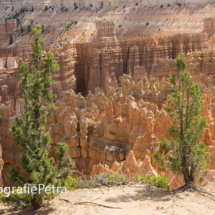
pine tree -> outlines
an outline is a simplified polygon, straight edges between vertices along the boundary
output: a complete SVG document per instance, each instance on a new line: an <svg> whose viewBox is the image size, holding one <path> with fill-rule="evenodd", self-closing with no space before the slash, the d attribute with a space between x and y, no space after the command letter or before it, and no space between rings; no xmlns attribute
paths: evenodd
<svg viewBox="0 0 215 215"><path fill-rule="evenodd" d="M49 132L45 132L45 125L47 117L51 115L56 108L52 103L56 98L56 95L54 95L50 92L50 88L55 84L51 77L51 72L59 70L59 66L56 62L52 53L48 52L43 71L39 69L44 56L44 52L41 48L45 47L44 41L41 35L42 30L40 25L37 25L35 29L32 30L32 34L36 37L32 46L33 51L32 58L33 64L31 67L26 63L22 61L19 74L22 81L22 98L24 105L24 114L15 118L15 124L11 127L15 137L15 141L16 145L21 146L23 150L21 154L21 163L23 168L30 176L30 178L26 179L20 176L15 166L10 166L10 178L11 182L17 185L22 185L22 183L27 183L37 188L37 192L33 195L32 200L33 208L37 209L43 206L45 193L44 190L39 193L39 184L43 184L45 187L50 186L64 186L69 175L74 166L74 163L68 155L68 146L64 143L58 143L55 149L56 151L57 160L48 157L51 140ZM51 105L51 108L47 109L47 105Z"/></svg>
<svg viewBox="0 0 215 215"><path fill-rule="evenodd" d="M13 44L13 37L11 33L10 38L10 42L9 40L10 45Z"/></svg>
<svg viewBox="0 0 215 215"><path fill-rule="evenodd" d="M21 33L25 32L24 31L23 27L22 26L21 24Z"/></svg>
<svg viewBox="0 0 215 215"><path fill-rule="evenodd" d="M176 65L180 73L178 76L172 74L169 79L171 86L171 94L168 100L168 106L166 109L167 114L172 118L173 125L169 127L169 132L172 139L170 140L165 139L161 144L169 153L163 155L159 152L153 155L155 162L161 165L164 172L166 167L170 168L175 174L182 174L184 179L185 184L183 188L195 187L194 184L198 178L201 182L203 176L207 174L210 161L208 153L207 154L208 148L201 140L201 138L204 134L207 123L206 117L202 117L201 114L204 109L203 105L204 101L198 83L193 82L188 72L185 71L186 65L183 55L179 55L176 61Z"/></svg>

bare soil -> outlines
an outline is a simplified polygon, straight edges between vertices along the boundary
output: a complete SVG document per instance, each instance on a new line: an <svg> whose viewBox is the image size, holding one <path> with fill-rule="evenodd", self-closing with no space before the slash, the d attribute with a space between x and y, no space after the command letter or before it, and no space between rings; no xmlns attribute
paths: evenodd
<svg viewBox="0 0 215 215"><path fill-rule="evenodd" d="M182 215L200 214L215 215L215 198L202 194L198 194L195 192L190 192L186 191L177 195L176 201L173 201L175 193L154 187L149 188L145 185L136 185L132 186L104 187L89 189L80 189L73 191L68 191L67 194L61 194L53 199L46 202L46 206L34 212L31 207L21 211L15 211L11 205L7 205L0 203L0 214L9 215L13 214L28 215L70 215L93 215L97 214L106 215L157 215L161 214ZM85 201L89 201L98 197L99 199L92 201L97 203L113 207L119 207L122 209L109 208L89 203L74 205L74 203ZM215 192L215 183L209 183L205 188L206 190ZM70 202L63 201L62 199L70 200Z"/></svg>

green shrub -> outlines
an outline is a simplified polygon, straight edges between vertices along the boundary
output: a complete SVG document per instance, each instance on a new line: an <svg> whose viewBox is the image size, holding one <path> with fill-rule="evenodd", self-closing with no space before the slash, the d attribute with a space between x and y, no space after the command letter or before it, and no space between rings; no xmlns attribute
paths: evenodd
<svg viewBox="0 0 215 215"><path fill-rule="evenodd" d="M128 179L125 175L121 175L117 173L116 174L104 173L100 173L102 174L95 175L91 180L87 180L87 178L85 177L80 177L76 180L71 178L66 187L68 190L82 188L93 188L101 186L108 186L119 185L123 185L127 184L128 180Z"/></svg>
<svg viewBox="0 0 215 215"><path fill-rule="evenodd" d="M31 203L31 202L33 198L33 194L26 194L24 190L24 188L22 188L22 193L19 192L21 192L20 189L14 189L14 191L10 191L10 194L7 198L4 194L0 194L0 202L5 203L12 203L16 202L18 203L15 205L15 209L19 210L24 208ZM17 201L17 199L21 200L17 202Z"/></svg>
<svg viewBox="0 0 215 215"><path fill-rule="evenodd" d="M121 25L118 26L121 27Z"/></svg>
<svg viewBox="0 0 215 215"><path fill-rule="evenodd" d="M150 23L146 23L146 26L150 25L148 24Z"/></svg>
<svg viewBox="0 0 215 215"><path fill-rule="evenodd" d="M31 30L31 25L28 25L27 27L27 31L30 32L31 32L32 28Z"/></svg>
<svg viewBox="0 0 215 215"><path fill-rule="evenodd" d="M28 194L28 187L24 188L22 188L22 192L21 193L21 189L15 189L10 191L10 193L9 197L7 197L3 194L1 192L0 197L0 202L5 203L12 203L17 202L17 204L15 206L16 209L19 210L24 208L28 205L30 205L33 199L33 195L30 191ZM77 180L69 176L65 185L66 189L69 190L75 190L75 184L77 187ZM47 193L45 193L45 199L52 199L60 193L55 186L54 191L53 193L52 190ZM18 198L21 201L17 201ZM30 190L31 190L30 186L29 189Z"/></svg>
<svg viewBox="0 0 215 215"><path fill-rule="evenodd" d="M87 180L87 178L86 177L82 178L84 177L80 177L78 178L77 178L76 182L73 186L78 189L79 188L92 188L96 187L92 182L91 180Z"/></svg>
<svg viewBox="0 0 215 215"><path fill-rule="evenodd" d="M163 8L163 5L161 5L160 8Z"/></svg>
<svg viewBox="0 0 215 215"><path fill-rule="evenodd" d="M136 3L136 6L138 6L138 3Z"/></svg>
<svg viewBox="0 0 215 215"><path fill-rule="evenodd" d="M70 176L69 176L65 186L68 190L74 190L75 188L75 186L77 182L77 180L73 178Z"/></svg>
<svg viewBox="0 0 215 215"><path fill-rule="evenodd" d="M153 186L159 187L160 188L164 188L169 190L170 187L168 183L168 178L167 178L164 176L159 176L161 175L155 176L150 177L144 174L141 176L137 176L136 181L136 182L140 182L145 184L149 184Z"/></svg>
<svg viewBox="0 0 215 215"><path fill-rule="evenodd" d="M102 173L97 175L92 178L92 183L96 185L96 186L100 186L105 185L103 186L114 185L123 185L127 184L128 180L128 179L125 175L121 175L118 173L113 174L107 173Z"/></svg>

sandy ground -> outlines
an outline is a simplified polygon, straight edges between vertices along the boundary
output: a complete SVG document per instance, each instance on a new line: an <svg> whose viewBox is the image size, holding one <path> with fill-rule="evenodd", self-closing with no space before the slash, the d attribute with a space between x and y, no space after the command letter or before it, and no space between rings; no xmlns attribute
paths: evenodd
<svg viewBox="0 0 215 215"><path fill-rule="evenodd" d="M173 204L174 194L168 191L152 187L148 190L146 185L134 185L136 186L110 187L105 187L90 189L79 189L75 191L68 191L67 194L61 194L54 199L47 202L47 206L40 209L41 210L34 211L30 208L23 211L14 211L12 207L1 203L0 206L0 214L8 215L12 214L29 215L34 215L39 214L44 215L48 214L53 215L65 215L69 214L78 215L93 215L97 214L106 215L154 215L161 214L182 215L199 214L215 215L215 199L198 194L194 192L186 192L178 194L177 201ZM114 207L119 207L122 209L107 208L89 203L85 204L73 205L73 203L84 201L88 201L95 198L100 198L94 201L94 202ZM215 192L215 183L210 183L204 188ZM63 201L59 199L66 199L72 202Z"/></svg>

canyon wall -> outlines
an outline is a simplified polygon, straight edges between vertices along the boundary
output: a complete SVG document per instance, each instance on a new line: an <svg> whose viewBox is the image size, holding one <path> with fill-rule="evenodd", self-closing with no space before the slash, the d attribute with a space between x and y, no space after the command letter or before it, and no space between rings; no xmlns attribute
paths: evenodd
<svg viewBox="0 0 215 215"><path fill-rule="evenodd" d="M158 6L162 5L167 6L165 5L185 4L205 4L211 2L215 2L212 0L203 0L205 1L197 0L180 0L180 2L177 0L134 0L136 1L130 0L109 0L105 1L99 0L59 0L61 1L55 0L39 0L35 1L31 0L18 0L20 1L14 0L9 1L5 0L1 0L0 3L0 9L6 9L12 7L16 9L23 7L27 7L29 8L33 7L36 9L44 9L46 5L47 6L55 6L56 8L60 8L64 7L73 9L80 8L95 8L99 9L100 8L115 7L120 5L124 6L125 5L130 5L134 6L137 4L140 6Z"/></svg>
<svg viewBox="0 0 215 215"><path fill-rule="evenodd" d="M91 33L87 31L83 32L86 35L75 39L72 44L64 44L63 48L52 46L46 48L46 52L50 50L54 53L56 61L61 65L60 73L53 73L53 79L57 82L53 89L60 100L62 91L72 89L87 96L88 91L94 92L98 86L103 90L105 85L105 78L113 72L115 73L118 81L121 74L132 74L136 82L143 74L147 74L147 77L158 77L160 80L164 77L168 77L171 73L176 73L175 60L178 53L183 52L187 57L187 68L194 74L212 74L215 72L214 68L214 51L208 51L209 47L209 34L213 34L208 26L209 26L207 19L204 23L206 26L204 32L193 34L178 34L166 37L142 39L138 38L130 40L118 40L116 34L116 28L115 23L111 20L103 20L99 19L91 25ZM30 47L28 49L18 46L19 58L30 63L30 56L31 52ZM5 58L0 58L3 68L10 73L4 62ZM20 63L18 59L17 66Z"/></svg>
<svg viewBox="0 0 215 215"><path fill-rule="evenodd" d="M58 142L64 142L69 145L69 154L76 164L76 169L89 177L95 173L104 172L117 172L126 174L131 180L135 180L136 176L141 174L156 175L160 173L157 166L152 163L152 154L158 151L164 152L159 142L165 138L170 138L168 128L172 123L165 111L167 94L170 89L169 83L164 79L160 81L156 78L148 79L145 75L136 85L131 75L123 74L119 79L121 85L119 88L114 72L105 81L105 90L97 88L94 94L90 92L86 98L80 94L75 94L73 90L65 91L62 94L62 100L56 102L57 109L53 115L47 119L46 130L50 132L53 141L51 145L50 156L55 156L54 148ZM204 75L192 77L199 81L201 90L205 98L205 110L203 115L207 117L209 125L202 140L209 146L210 157L211 161L210 166L210 173L206 180L213 180L214 176L213 171L215 167L215 135L215 126L214 122L215 112L215 87L211 85L206 86L204 83L207 79ZM3 175L7 175L9 164L16 164L21 172L25 175L19 163L19 157L20 149L15 147L12 133L8 126L13 123L14 117L11 113L11 107L10 102L6 102L1 108L1 143L3 150L3 156L4 164ZM180 185L181 181L176 177L173 181L171 188L175 188ZM170 181L174 175L169 170L165 175ZM214 74L210 79L215 81ZM3 178L5 184L8 182Z"/></svg>
<svg viewBox="0 0 215 215"><path fill-rule="evenodd" d="M7 174L9 164L18 165L19 171L25 175L18 161L21 150L14 145L14 138L9 126L14 121L14 116L23 112L22 104L19 100L21 93L21 84L17 74L21 60L31 63L31 56L32 52L30 44L34 39L27 30L28 26L35 27L37 23L45 26L42 35L47 46L44 52L52 51L56 60L60 66L60 71L52 74L55 84L51 90L57 95L56 104L58 108L52 117L47 120L46 130L50 132L53 140L50 155L55 157L54 148L59 141L65 141L70 147L69 155L75 160L77 170L82 172L89 177L96 172L121 172L127 175L130 179L134 180L137 174L143 174L156 175L160 173L157 168L151 161L151 157L154 152L163 150L159 141L169 136L168 127L171 123L164 110L167 97L170 87L166 80L169 75L177 72L175 64L175 59L178 53L185 52L187 67L194 79L198 81L206 99L204 115L208 118L209 126L203 139L205 143L209 146L211 162L208 180L214 179L213 171L215 167L214 160L215 151L214 140L214 117L215 109L214 105L215 67L214 59L215 23L213 15L215 10L213 5L197 5L203 1L179 1L184 4L194 3L190 6L168 5L178 3L174 1L117 1L103 1L103 9L95 10L102 6L101 1L21 1L0 1L0 63L0 130L1 134L0 141L3 152L2 159L0 154L0 173L4 163L3 176L4 186L8 184ZM77 10L67 12L61 7L74 7L76 2ZM179 179L175 178L172 183L172 188L177 188ZM37 10L54 4L56 8L51 8L45 11ZM12 33L15 42L9 46L9 38ZM29 11L21 12L20 7L29 7ZM173 175L170 171L165 175L171 180ZM145 4L152 5L144 8ZM31 11L33 6L35 11Z"/></svg>
<svg viewBox="0 0 215 215"><path fill-rule="evenodd" d="M0 40L2 41L6 39L8 40L8 45L9 43L9 39L13 32L13 30L17 28L17 21L16 19L12 19L7 21L3 20L0 20ZM0 45L2 45L1 43Z"/></svg>

